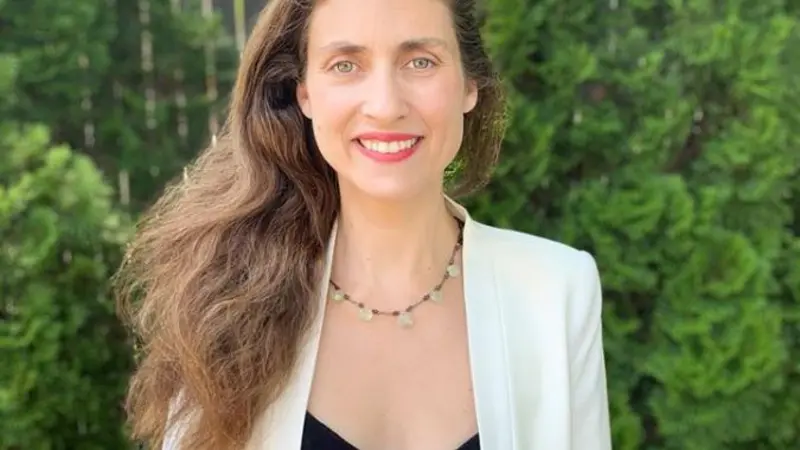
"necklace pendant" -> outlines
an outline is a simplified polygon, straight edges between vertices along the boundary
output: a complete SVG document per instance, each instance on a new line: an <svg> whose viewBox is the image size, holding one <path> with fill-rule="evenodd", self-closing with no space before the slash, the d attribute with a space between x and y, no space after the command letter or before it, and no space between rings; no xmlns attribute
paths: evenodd
<svg viewBox="0 0 800 450"><path fill-rule="evenodd" d="M334 302L338 303L342 302L345 298L345 293L338 289L334 289L331 293L331 298Z"/></svg>
<svg viewBox="0 0 800 450"><path fill-rule="evenodd" d="M429 298L436 303L441 303L443 299L442 293L440 289L436 289L432 291L431 291L429 295Z"/></svg>
<svg viewBox="0 0 800 450"><path fill-rule="evenodd" d="M365 307L361 307L359 310L359 318L363 321L367 322L371 321L374 315L372 310L369 309Z"/></svg>
<svg viewBox="0 0 800 450"><path fill-rule="evenodd" d="M397 318L398 325L402 328L411 328L414 323L413 318L411 312L406 311L399 314Z"/></svg>
<svg viewBox="0 0 800 450"><path fill-rule="evenodd" d="M461 271L459 266L454 264L452 264L447 267L446 271L449 277L456 277L460 275Z"/></svg>

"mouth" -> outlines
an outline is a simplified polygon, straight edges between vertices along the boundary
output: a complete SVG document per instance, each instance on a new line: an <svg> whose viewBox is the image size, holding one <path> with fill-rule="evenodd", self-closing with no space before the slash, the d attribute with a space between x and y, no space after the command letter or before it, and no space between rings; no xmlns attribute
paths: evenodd
<svg viewBox="0 0 800 450"><path fill-rule="evenodd" d="M422 137L414 137L404 140L394 140L390 141L358 138L356 141L360 146L367 150L378 153L388 155L406 152L416 147L418 143L422 140Z"/></svg>
<svg viewBox="0 0 800 450"><path fill-rule="evenodd" d="M423 137L410 135L399 135L397 136L362 136L354 140L354 143L362 154L372 160L379 163L398 163L412 157L416 152L419 147Z"/></svg>

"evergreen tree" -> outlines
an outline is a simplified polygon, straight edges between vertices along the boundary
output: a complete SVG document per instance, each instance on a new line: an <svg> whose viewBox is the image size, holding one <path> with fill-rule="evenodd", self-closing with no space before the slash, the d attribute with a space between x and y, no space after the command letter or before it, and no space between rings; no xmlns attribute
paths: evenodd
<svg viewBox="0 0 800 450"><path fill-rule="evenodd" d="M200 0L44 0L16 1L0 0L0 52L19 55L18 105L9 113L14 119L45 124L50 128L53 140L90 155L109 180L120 184L122 201L138 209L154 198L167 180L177 175L209 140L232 82L237 56L230 39L223 39L219 20L202 10Z"/></svg>
<svg viewBox="0 0 800 450"><path fill-rule="evenodd" d="M83 449L89 450L124 449L127 445L121 405L131 365L131 354L124 331L116 318L113 301L107 294L107 280L117 265L128 228L125 217L112 208L112 191L88 157L74 153L64 145L51 145L46 128L2 120L0 126L0 290L0 449L62 450ZM0 112L5 113L14 108L10 103L14 73L22 65L14 56L0 56Z"/></svg>
<svg viewBox="0 0 800 450"><path fill-rule="evenodd" d="M470 202L481 220L527 230L593 251L603 272L605 336L615 449L723 450L732 449L788 449L800 442L800 395L797 360L800 286L797 219L800 130L800 88L798 18L781 0L715 2L703 0L689 2L611 1L605 3L563 0L486 0L485 35L510 89L512 121L495 183Z"/></svg>

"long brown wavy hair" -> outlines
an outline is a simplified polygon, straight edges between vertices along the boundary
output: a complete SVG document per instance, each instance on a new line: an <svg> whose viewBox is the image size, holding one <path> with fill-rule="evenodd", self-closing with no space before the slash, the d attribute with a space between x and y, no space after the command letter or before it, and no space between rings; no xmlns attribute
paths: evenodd
<svg viewBox="0 0 800 450"><path fill-rule="evenodd" d="M170 426L181 421L181 448L196 450L241 449L247 442L257 417L281 395L296 361L299 345L314 318L323 254L339 209L338 185L332 168L324 161L314 141L310 122L302 114L295 98L296 86L304 75L307 27L314 0L270 0L260 15L244 51L224 128L215 143L203 151L180 179L176 179L142 219L114 281L122 317L131 328L138 343L139 365L131 381L126 403L133 437L159 449ZM449 0L465 75L478 84L478 105L465 116L464 140L456 160L457 174L451 190L452 195L466 194L485 184L497 158L505 126L505 103L502 88L481 41L473 0Z"/></svg>

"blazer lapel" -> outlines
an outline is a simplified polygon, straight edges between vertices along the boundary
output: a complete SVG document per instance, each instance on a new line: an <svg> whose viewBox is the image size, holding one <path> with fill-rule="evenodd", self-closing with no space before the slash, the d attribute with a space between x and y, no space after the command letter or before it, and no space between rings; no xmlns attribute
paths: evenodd
<svg viewBox="0 0 800 450"><path fill-rule="evenodd" d="M514 421L509 385L509 365L507 360L506 333L501 314L501 303L497 297L497 283L493 257L490 245L481 237L481 225L471 219L466 209L448 197L448 205L453 213L464 221L462 264L470 362L475 404L481 450L513 450L515 440L513 435Z"/></svg>

